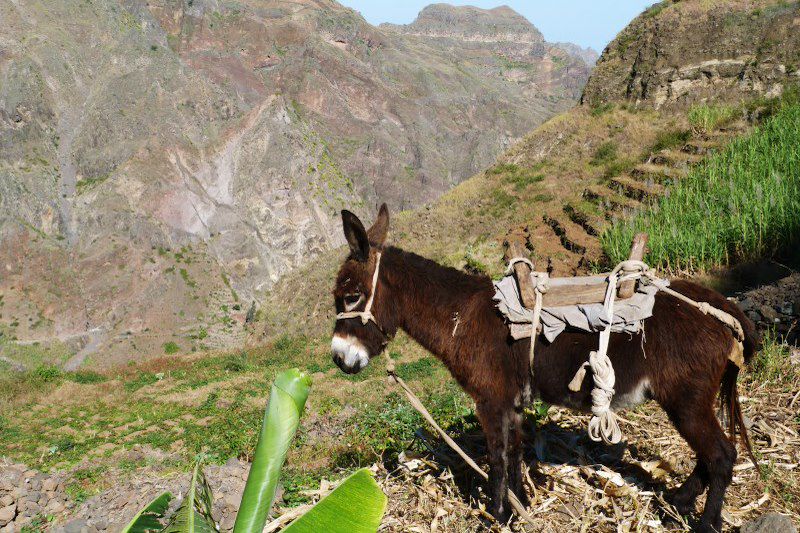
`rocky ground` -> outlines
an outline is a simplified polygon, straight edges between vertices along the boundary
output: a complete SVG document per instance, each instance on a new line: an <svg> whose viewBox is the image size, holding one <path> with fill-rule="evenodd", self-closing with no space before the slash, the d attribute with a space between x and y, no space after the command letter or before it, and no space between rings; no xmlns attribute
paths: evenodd
<svg viewBox="0 0 800 533"><path fill-rule="evenodd" d="M772 331L784 339L788 344L797 345L800 338L800 329L797 324L800 319L800 274L795 272L776 281L775 283L752 289L738 292L733 296L737 304L762 331Z"/></svg>
<svg viewBox="0 0 800 533"><path fill-rule="evenodd" d="M152 469L144 469L133 479L128 480L82 502L76 501L75 492L66 490L66 483L72 476L66 473L47 474L29 469L25 465L2 461L0 467L0 531L4 533L17 533L27 526L32 531L45 529L58 533L78 533L119 532L141 509L162 492L169 491L176 496L185 492L188 485L188 475L174 475L166 477ZM232 458L224 465L209 465L204 470L208 481L214 493L214 514L222 531L228 531L232 529L250 465ZM176 498L171 505L174 510L180 500ZM54 524L48 523L42 516L50 517Z"/></svg>

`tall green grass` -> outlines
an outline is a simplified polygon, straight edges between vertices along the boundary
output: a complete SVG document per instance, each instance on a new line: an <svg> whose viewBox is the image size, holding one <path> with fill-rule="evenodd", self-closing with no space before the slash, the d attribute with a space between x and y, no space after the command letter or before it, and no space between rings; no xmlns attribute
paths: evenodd
<svg viewBox="0 0 800 533"><path fill-rule="evenodd" d="M644 231L650 234L648 261L650 265L671 271L700 271L738 261L796 253L791 247L797 245L800 234L800 105L793 101L780 107L770 119L748 136L735 140L722 152L713 156L670 190L667 196L626 223L618 223L600 237L604 250L611 261L621 261L628 256L632 237L637 232Z"/></svg>
<svg viewBox="0 0 800 533"><path fill-rule="evenodd" d="M708 133L729 123L735 119L741 113L736 107L723 105L708 105L704 104L695 106L690 109L688 115L688 120L693 127L703 132Z"/></svg>

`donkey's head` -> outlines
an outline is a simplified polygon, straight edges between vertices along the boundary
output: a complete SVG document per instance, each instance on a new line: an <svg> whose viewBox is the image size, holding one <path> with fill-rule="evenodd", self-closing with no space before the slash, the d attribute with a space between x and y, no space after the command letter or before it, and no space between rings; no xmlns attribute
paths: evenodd
<svg viewBox="0 0 800 533"><path fill-rule="evenodd" d="M389 224L388 208L383 204L372 227L367 231L357 216L346 210L342 210L343 230L350 249L349 255L339 270L333 292L337 314L337 318L331 346L334 361L344 372L354 374L366 367L370 358L380 354L396 330L383 307L387 305L386 299L380 296L380 281L381 255Z"/></svg>

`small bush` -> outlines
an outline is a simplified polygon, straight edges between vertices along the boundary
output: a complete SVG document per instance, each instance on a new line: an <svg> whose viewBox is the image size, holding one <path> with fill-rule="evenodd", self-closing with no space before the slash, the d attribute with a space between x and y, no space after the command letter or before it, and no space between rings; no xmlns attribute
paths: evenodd
<svg viewBox="0 0 800 533"><path fill-rule="evenodd" d="M248 370L250 366L248 360L246 353L242 352L241 353L228 355L224 358L223 367L225 371L238 373Z"/></svg>
<svg viewBox="0 0 800 533"><path fill-rule="evenodd" d="M71 381L81 384L90 384L103 382L107 380L108 378L96 372L87 370L80 371L72 372L66 374L66 378Z"/></svg>
<svg viewBox="0 0 800 533"><path fill-rule="evenodd" d="M661 151L661 150L675 148L683 145L691 139L691 130L676 129L663 131L658 135L654 143L648 151L647 155Z"/></svg>
<svg viewBox="0 0 800 533"><path fill-rule="evenodd" d="M170 355L179 352L180 348L177 344L176 342L171 341L163 344L164 353Z"/></svg>
<svg viewBox="0 0 800 533"><path fill-rule="evenodd" d="M595 151L590 162L591 165L596 166L612 162L617 158L617 144L612 141L606 141L599 146Z"/></svg>
<svg viewBox="0 0 800 533"><path fill-rule="evenodd" d="M53 382L59 380L63 375L62 371L58 367L51 365L41 365L33 371L33 376L38 380L42 382L47 383Z"/></svg>
<svg viewBox="0 0 800 533"><path fill-rule="evenodd" d="M598 104L591 107L590 114L593 117L598 117L611 111L614 107L614 103L605 102L607 103Z"/></svg>

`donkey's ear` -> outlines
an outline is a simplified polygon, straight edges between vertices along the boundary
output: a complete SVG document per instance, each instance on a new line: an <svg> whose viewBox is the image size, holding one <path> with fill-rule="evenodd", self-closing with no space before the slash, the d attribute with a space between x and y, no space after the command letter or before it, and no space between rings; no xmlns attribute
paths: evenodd
<svg viewBox="0 0 800 533"><path fill-rule="evenodd" d="M362 223L356 215L347 210L342 210L341 214L342 216L344 235L354 256L358 259L364 261L369 257L369 249L370 247L368 235Z"/></svg>
<svg viewBox="0 0 800 533"><path fill-rule="evenodd" d="M378 216L368 232L369 242L376 246L383 246L384 242L385 242L389 226L389 213L387 205L385 203L380 206Z"/></svg>

